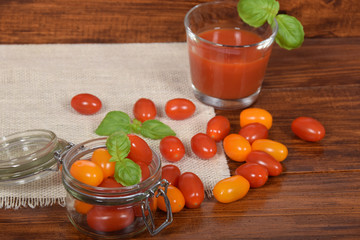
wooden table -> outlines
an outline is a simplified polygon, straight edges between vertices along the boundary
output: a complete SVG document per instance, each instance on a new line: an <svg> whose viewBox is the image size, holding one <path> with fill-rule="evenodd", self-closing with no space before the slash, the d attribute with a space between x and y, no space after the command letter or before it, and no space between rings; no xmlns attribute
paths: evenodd
<svg viewBox="0 0 360 240"><path fill-rule="evenodd" d="M316 31L310 27L310 35L317 38L307 38L300 49L288 51L275 47L273 51L260 97L254 106L266 109L272 113L274 121L269 138L283 143L289 148L289 156L283 163L284 173L277 177L271 177L264 187L250 190L246 197L239 201L229 204L221 204L212 199L206 199L200 209L186 209L174 215L174 222L157 236L151 237L146 231L135 239L311 239L360 239L360 47L360 36L358 28L349 33L334 30L334 26L329 23L321 29L329 28L340 34L342 38L330 38L336 34L324 34L327 38L316 37ZM94 1L70 1L67 6L62 5L60 0L52 1L5 1L0 4L0 15L1 43L103 42L119 42L183 41L184 33L172 26L171 34L176 39L164 38L164 34L156 36L149 31L147 37L138 31L139 36L130 31L131 38L114 40L115 33L107 33L102 37L98 34L91 37L85 34L101 28L92 22L86 12L79 17L80 10L73 7L86 5L92 14L97 9L107 9L108 16L115 14L110 7L127 7L131 14L124 12L118 13L128 16L141 9L148 9L154 15L163 3L140 0L131 5L131 1L103 1L103 5ZM0 239L89 239L74 228L66 217L65 209L59 206L41 208L13 210L0 209ZM299 116L311 116L321 121L326 129L326 137L318 143L304 142L293 135L290 128L291 121ZM196 1L179 1L176 13L168 12L166 16L155 18L160 22L168 17L171 23L179 22L185 13ZM233 133L239 130L239 111L216 111L230 119ZM317 1L319 6L328 6L327 15L331 13L341 1ZM72 18L91 21L84 23L85 27L73 32L76 27L68 25ZM290 13L296 13L306 21L306 11L299 11L280 0ZM359 20L357 1L342 1L343 5L353 4L354 19ZM164 219L165 214L159 211L156 216L158 224ZM232 174L239 163L229 161ZM15 9L28 15L16 18ZM171 9L171 1L163 1L164 6ZM39 22L38 31L34 25L36 18ZM8 29L4 19L13 27ZM146 21L146 13L139 21ZM300 1L294 1L295 6L300 6ZM66 30L59 22L70 28ZM349 24L344 19L342 26ZM25 28L15 24L21 22ZM305 8L310 10L315 4Z"/></svg>

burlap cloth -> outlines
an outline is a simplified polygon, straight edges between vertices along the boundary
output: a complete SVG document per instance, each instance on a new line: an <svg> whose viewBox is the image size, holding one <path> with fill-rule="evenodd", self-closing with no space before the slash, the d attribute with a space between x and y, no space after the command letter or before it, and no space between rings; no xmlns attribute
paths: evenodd
<svg viewBox="0 0 360 240"><path fill-rule="evenodd" d="M196 173L203 181L207 195L211 197L211 190L218 181L230 175L229 170L221 144L218 144L218 153L212 160L203 160L196 157L192 152L190 146L190 138L198 132L206 132L206 122L215 115L213 108L202 104L194 98L191 88L186 43L153 43L151 44L130 44L26 45L0 45L0 107L1 111L0 124L0 136L30 129L47 129L52 131L59 137L73 143L80 143L90 139L98 137L94 131L108 111L117 110L127 112L133 119L132 108L137 99L143 97L152 99L157 107L158 119L169 125L183 142L187 152L185 158L175 164L179 167L182 172L189 171ZM56 204L64 205L66 192L61 183L61 177L59 173L54 173L41 180L23 185L10 187L0 186L0 208L11 208L45 206ZM197 106L194 116L189 119L181 121L169 120L164 111L164 106L168 100L179 97L191 99ZM79 93L91 93L102 99L103 107L96 115L81 115L71 108L70 103L72 97ZM159 141L147 140L152 147L159 153ZM162 160L163 165L170 164L166 160Z"/></svg>

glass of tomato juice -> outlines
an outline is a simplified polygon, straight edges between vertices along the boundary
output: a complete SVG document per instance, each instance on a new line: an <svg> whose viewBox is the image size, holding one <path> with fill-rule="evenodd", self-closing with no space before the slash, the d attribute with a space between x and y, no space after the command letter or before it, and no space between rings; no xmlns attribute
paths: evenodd
<svg viewBox="0 0 360 240"><path fill-rule="evenodd" d="M266 23L262 26L257 28L252 27L243 22L239 16L237 10L237 2L220 1L199 4L192 8L186 15L184 21L187 36L187 40L191 77L193 90L196 98L206 104L219 109L240 109L245 108L251 105L255 102L259 95L275 37L279 28L275 19L272 25Z"/></svg>

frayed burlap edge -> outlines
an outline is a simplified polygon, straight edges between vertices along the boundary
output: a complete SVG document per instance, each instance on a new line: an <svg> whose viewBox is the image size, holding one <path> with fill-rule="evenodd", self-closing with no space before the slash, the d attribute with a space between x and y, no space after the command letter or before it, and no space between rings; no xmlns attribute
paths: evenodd
<svg viewBox="0 0 360 240"><path fill-rule="evenodd" d="M0 209L15 209L24 208L31 207L29 208L44 207L51 206L57 204L63 207L65 206L65 198L33 198L13 197L0 197Z"/></svg>

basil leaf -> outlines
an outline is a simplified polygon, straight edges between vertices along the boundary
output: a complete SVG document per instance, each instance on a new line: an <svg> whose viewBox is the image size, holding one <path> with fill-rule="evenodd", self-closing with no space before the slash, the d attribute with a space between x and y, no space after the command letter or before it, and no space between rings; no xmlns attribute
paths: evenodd
<svg viewBox="0 0 360 240"><path fill-rule="evenodd" d="M127 158L125 158L120 161L116 162L115 168L115 172L114 177L116 181L125 186L129 186L137 184L141 181L141 170L140 166L131 160Z"/></svg>
<svg viewBox="0 0 360 240"><path fill-rule="evenodd" d="M131 131L131 120L129 116L125 113L120 111L112 111L107 114L98 127L95 132L97 134L101 136L109 136L113 133L118 131L122 131L126 133L130 133Z"/></svg>
<svg viewBox="0 0 360 240"><path fill-rule="evenodd" d="M108 150L109 154L113 157L109 160L112 162L116 161L120 161L126 158L130 152L131 144L130 140L125 132L117 132L109 136L106 142L106 146Z"/></svg>
<svg viewBox="0 0 360 240"><path fill-rule="evenodd" d="M284 14L280 14L276 16L276 19L279 25L278 32L276 38L276 42L279 46L288 50L289 50L300 47L302 44L304 40L304 32L302 24L294 17Z"/></svg>
<svg viewBox="0 0 360 240"><path fill-rule="evenodd" d="M175 136L176 134L169 126L157 120L151 119L153 120L148 120L143 123L141 127L141 134L145 137L153 139L161 139L167 136Z"/></svg>
<svg viewBox="0 0 360 240"><path fill-rule="evenodd" d="M237 10L240 17L243 21L253 27L259 27L261 26L267 21L271 24L278 12L280 7L278 2L274 0L239 0L237 7Z"/></svg>

